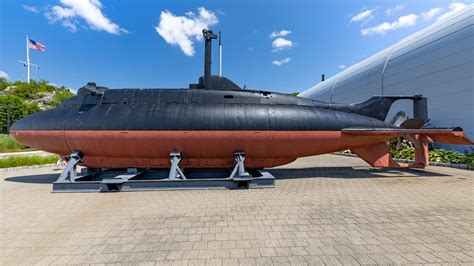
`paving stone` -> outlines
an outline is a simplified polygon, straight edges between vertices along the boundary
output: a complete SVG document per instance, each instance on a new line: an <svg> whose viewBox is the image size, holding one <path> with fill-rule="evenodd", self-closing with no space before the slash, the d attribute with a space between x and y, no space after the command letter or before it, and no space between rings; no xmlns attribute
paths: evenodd
<svg viewBox="0 0 474 266"><path fill-rule="evenodd" d="M399 254L383 254L394 263L398 265L404 264L408 264L410 262L401 255Z"/></svg>
<svg viewBox="0 0 474 266"><path fill-rule="evenodd" d="M200 250L199 253L199 259L206 259L213 258L214 256L214 251L212 250Z"/></svg>
<svg viewBox="0 0 474 266"><path fill-rule="evenodd" d="M350 255L357 261L358 264L365 264L365 265L369 264L374 265L375 263L375 261L371 259L369 255L363 254L352 254L354 255Z"/></svg>
<svg viewBox="0 0 474 266"><path fill-rule="evenodd" d="M320 257L324 264L327 265L342 265L342 264L339 259L335 256L322 256Z"/></svg>
<svg viewBox="0 0 474 266"><path fill-rule="evenodd" d="M324 252L325 255L338 255L340 254L338 250L333 246L324 246L319 248Z"/></svg>
<svg viewBox="0 0 474 266"><path fill-rule="evenodd" d="M223 266L224 265L228 266L227 265L231 266L235 265L239 265L239 260L237 259L222 259Z"/></svg>
<svg viewBox="0 0 474 266"><path fill-rule="evenodd" d="M255 258L239 258L239 265L243 266L247 266L248 264L248 266L255 265L256 263L256 262Z"/></svg>
<svg viewBox="0 0 474 266"><path fill-rule="evenodd" d="M289 262L290 265L307 265L307 263L305 259L301 256L288 256L287 258Z"/></svg>
<svg viewBox="0 0 474 266"><path fill-rule="evenodd" d="M411 263L421 264L425 264L428 262L423 258L418 255L419 254L413 253L407 253L403 254L400 254Z"/></svg>
<svg viewBox="0 0 474 266"><path fill-rule="evenodd" d="M427 253L419 253L415 254L422 258L429 263L438 263L442 262L442 260L434 255L426 252Z"/></svg>
<svg viewBox="0 0 474 266"><path fill-rule="evenodd" d="M230 257L233 258L241 258L245 257L245 253L244 249L231 249L230 252Z"/></svg>
<svg viewBox="0 0 474 266"><path fill-rule="evenodd" d="M324 265L324 263L322 259L321 260L320 256L313 256L309 255L311 256L303 256L307 264L312 265Z"/></svg>
<svg viewBox="0 0 474 266"><path fill-rule="evenodd" d="M438 252L434 254L436 255L435 256L439 258L444 262L448 262L453 263L453 262L458 263L460 261L457 257L453 256L452 252ZM474 259L471 259L471 261L474 261Z"/></svg>
<svg viewBox="0 0 474 266"><path fill-rule="evenodd" d="M461 261L466 262L474 262L474 260L472 256L473 255L473 251L471 250L464 252L448 252L448 254L456 258ZM472 246L471 247L472 249Z"/></svg>
<svg viewBox="0 0 474 266"><path fill-rule="evenodd" d="M230 250L228 249L216 249L218 250L214 250L214 257L217 258L223 259L226 258L230 258Z"/></svg>
<svg viewBox="0 0 474 266"><path fill-rule="evenodd" d="M381 265L393 264L393 262L389 257L384 254L368 254L368 255L376 264Z"/></svg>
<svg viewBox="0 0 474 266"><path fill-rule="evenodd" d="M266 257L271 257L276 256L276 252L275 252L274 248L259 248L259 249L261 256Z"/></svg>

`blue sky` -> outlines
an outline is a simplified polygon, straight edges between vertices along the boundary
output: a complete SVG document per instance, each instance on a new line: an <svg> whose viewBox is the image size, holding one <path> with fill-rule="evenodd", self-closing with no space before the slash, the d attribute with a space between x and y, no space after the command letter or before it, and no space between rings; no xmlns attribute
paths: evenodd
<svg viewBox="0 0 474 266"><path fill-rule="evenodd" d="M199 39L200 26L209 26L215 31L223 31L224 74L241 86L283 92L301 92L318 83L323 72L329 77L349 66L395 43L405 37L431 24L445 14L463 6L462 2L444 1L351 1L347 0L325 1L158 1L144 0L130 1L88 0L21 1L3 0L0 4L0 75L8 74L8 80L25 80L26 70L16 61L25 59L25 39L27 35L46 46L47 52L30 51L32 63L40 65L39 72L32 71L34 79L46 79L53 83L76 89L90 81L112 88L137 87L186 87L190 83L196 83L203 70L203 41ZM218 66L217 45L214 45L213 73L217 74Z"/></svg>

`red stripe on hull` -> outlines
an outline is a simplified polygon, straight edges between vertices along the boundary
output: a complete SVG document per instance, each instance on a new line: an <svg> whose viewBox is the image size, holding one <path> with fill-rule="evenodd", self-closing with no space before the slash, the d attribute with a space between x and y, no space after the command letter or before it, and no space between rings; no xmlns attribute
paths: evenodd
<svg viewBox="0 0 474 266"><path fill-rule="evenodd" d="M233 155L235 151L242 151L246 153L245 166L252 168L259 168L272 167L289 163L300 157L322 154L368 145L389 139L393 137L384 135L366 136L352 136L336 131L16 131L11 134L23 144L42 150L66 156L74 150L80 150L84 155L84 165L96 168L124 168L128 167L151 168L162 168L170 166L169 155L170 151L179 151L184 155L180 165L185 168L226 168L235 166Z"/></svg>

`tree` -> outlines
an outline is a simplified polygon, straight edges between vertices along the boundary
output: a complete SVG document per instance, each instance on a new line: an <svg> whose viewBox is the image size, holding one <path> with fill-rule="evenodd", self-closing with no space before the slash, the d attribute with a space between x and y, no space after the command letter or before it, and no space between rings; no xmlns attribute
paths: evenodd
<svg viewBox="0 0 474 266"><path fill-rule="evenodd" d="M3 91L9 84L6 80L6 78L4 77L0 77L0 91Z"/></svg>
<svg viewBox="0 0 474 266"><path fill-rule="evenodd" d="M54 107L58 107L62 102L70 98L75 95L67 88L63 87L60 87L56 92L51 102L50 101L50 106L54 108Z"/></svg>
<svg viewBox="0 0 474 266"><path fill-rule="evenodd" d="M6 133L8 124L7 118L9 117L10 126L16 121L27 115L46 109L57 107L65 100L73 96L73 93L67 88L63 86L59 88L48 83L48 81L44 80L37 81L31 80L30 83L19 81L11 82L7 82L5 78L0 78L0 133Z"/></svg>
<svg viewBox="0 0 474 266"><path fill-rule="evenodd" d="M29 109L27 104L20 98L16 96L12 95L5 96L0 96L0 133L8 133L8 126L11 125L18 120L29 114L29 111L33 111L33 107Z"/></svg>

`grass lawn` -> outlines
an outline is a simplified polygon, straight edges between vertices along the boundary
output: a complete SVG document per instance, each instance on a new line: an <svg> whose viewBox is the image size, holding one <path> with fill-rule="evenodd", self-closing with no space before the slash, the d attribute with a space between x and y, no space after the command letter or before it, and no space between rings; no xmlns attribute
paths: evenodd
<svg viewBox="0 0 474 266"><path fill-rule="evenodd" d="M38 165L51 164L56 163L59 158L59 156L55 155L52 155L48 156L10 156L0 159L0 168L6 168L24 166Z"/></svg>
<svg viewBox="0 0 474 266"><path fill-rule="evenodd" d="M1 134L0 137L0 153L3 152L16 152L34 150L23 145L18 142L12 137L8 135Z"/></svg>

